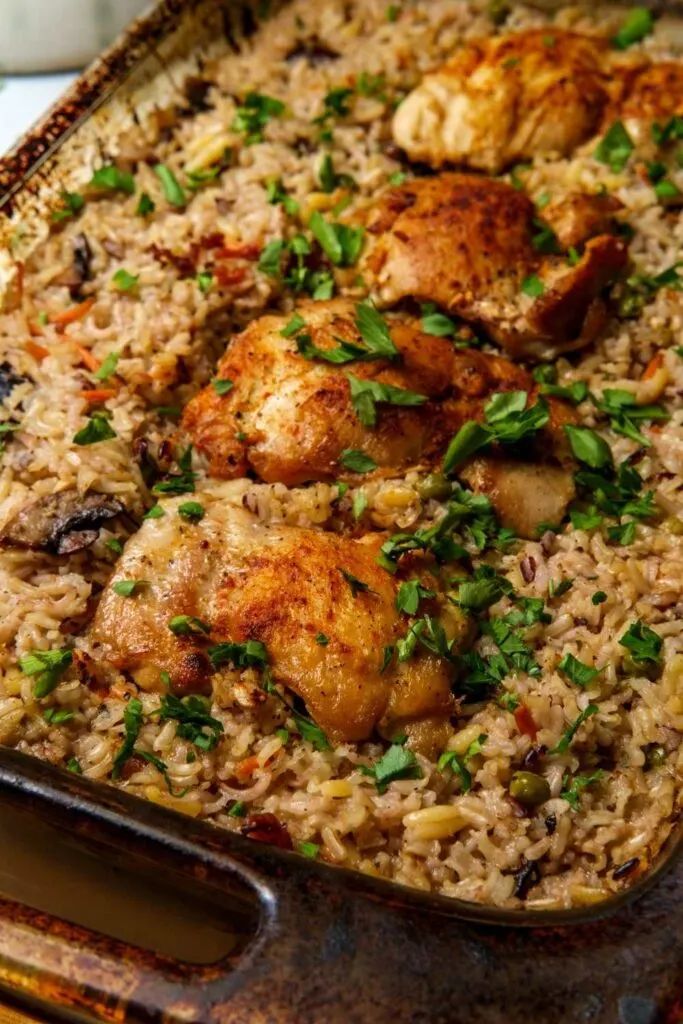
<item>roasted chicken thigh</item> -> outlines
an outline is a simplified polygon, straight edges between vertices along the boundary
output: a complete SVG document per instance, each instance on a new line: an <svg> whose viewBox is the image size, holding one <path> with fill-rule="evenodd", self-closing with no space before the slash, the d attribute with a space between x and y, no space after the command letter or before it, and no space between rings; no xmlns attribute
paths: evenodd
<svg viewBox="0 0 683 1024"><path fill-rule="evenodd" d="M166 502L163 517L148 520L130 541L101 600L90 636L94 656L128 673L146 690L163 690L162 673L166 673L177 693L210 692L216 644L256 641L265 645L271 677L301 697L314 720L333 741L368 739L377 726L388 736L415 728L425 743L437 736L442 744L454 706L451 690L454 663L419 647L409 659L383 666L383 652L406 634L411 620L395 608L399 579L379 566L376 559L384 536L375 533L355 540L327 532L283 526L267 526L238 506L199 495L206 513L199 523L189 523L177 512L182 498ZM414 573L436 596L423 606L439 617L456 654L470 633L468 618L444 599L438 577L426 567ZM125 580L139 581L133 596L121 596L115 585ZM192 623L187 632L172 631L178 619Z"/></svg>
<svg viewBox="0 0 683 1024"><path fill-rule="evenodd" d="M483 329L514 356L546 357L585 345L593 339L606 318L601 293L627 265L627 243L620 237L603 233L585 240L587 212L582 215L585 248L571 261L562 253L560 241L546 232L544 243L538 240L545 227L529 198L502 181L467 174L445 173L434 177L420 178L385 191L368 214L368 230L372 241L365 258L364 273L378 302L387 306L409 298L436 304ZM560 221L563 212L556 207L553 214ZM604 215L595 224L600 231L604 225Z"/></svg>

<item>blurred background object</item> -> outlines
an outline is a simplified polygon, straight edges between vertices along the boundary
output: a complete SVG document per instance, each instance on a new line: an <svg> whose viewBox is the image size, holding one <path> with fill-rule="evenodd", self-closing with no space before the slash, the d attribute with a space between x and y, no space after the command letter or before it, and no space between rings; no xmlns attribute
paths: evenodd
<svg viewBox="0 0 683 1024"><path fill-rule="evenodd" d="M133 18L149 6L149 0L0 0L0 73L25 73L82 67L114 39L120 30Z"/></svg>

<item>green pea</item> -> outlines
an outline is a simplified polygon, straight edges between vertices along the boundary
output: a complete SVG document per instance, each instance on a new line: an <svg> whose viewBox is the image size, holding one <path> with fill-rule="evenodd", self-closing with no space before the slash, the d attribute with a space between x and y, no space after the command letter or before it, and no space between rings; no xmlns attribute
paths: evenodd
<svg viewBox="0 0 683 1024"><path fill-rule="evenodd" d="M535 806L543 803L550 798L550 787L548 782L543 776L527 771L518 771L513 774L509 787L510 795L518 802L525 806Z"/></svg>
<svg viewBox="0 0 683 1024"><path fill-rule="evenodd" d="M426 500L429 499L442 500L448 498L452 492L452 484L443 473L431 473L418 483L416 488L420 497Z"/></svg>
<svg viewBox="0 0 683 1024"><path fill-rule="evenodd" d="M647 769L652 769L662 766L666 760L666 752L663 746L656 744L649 744L645 751L645 761Z"/></svg>

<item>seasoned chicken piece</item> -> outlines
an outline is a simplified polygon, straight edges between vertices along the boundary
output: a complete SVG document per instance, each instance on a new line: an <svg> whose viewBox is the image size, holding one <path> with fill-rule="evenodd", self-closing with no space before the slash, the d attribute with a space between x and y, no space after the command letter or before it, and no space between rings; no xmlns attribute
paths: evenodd
<svg viewBox="0 0 683 1024"><path fill-rule="evenodd" d="M399 106L393 120L394 141L413 159L439 167L450 161L495 174L512 164L542 154L567 155L596 132L609 96L609 80L606 62L609 49L608 40L553 28L529 29L520 33L472 40L458 50L446 64L427 74Z"/></svg>
<svg viewBox="0 0 683 1024"><path fill-rule="evenodd" d="M563 255L540 253L534 246L536 210L528 198L505 183L477 176L450 173L406 183L384 192L368 215L368 232L373 241L365 257L363 271L378 301L387 306L407 298L434 303L483 329L515 356L545 357L589 344L603 324L606 309L600 295L627 265L627 246L624 239L605 234L589 240L577 265L571 265Z"/></svg>
<svg viewBox="0 0 683 1024"><path fill-rule="evenodd" d="M656 63L628 64L616 70L621 86L620 94L605 115L603 129L607 129L616 118L621 119L633 140L638 143L650 137L652 123L656 122L663 126L672 115L683 114L683 63L671 61Z"/></svg>
<svg viewBox="0 0 683 1024"><path fill-rule="evenodd" d="M604 194L570 193L561 199L550 203L542 211L542 220L551 227L555 234L560 247L565 251L572 247L577 249L596 236L613 234L617 230L618 224L615 215L625 207L615 196Z"/></svg>
<svg viewBox="0 0 683 1024"><path fill-rule="evenodd" d="M486 494L494 506L503 526L513 529L517 536L536 539L542 524L561 524L568 505L575 495L575 489L571 472L559 466L516 461L508 458L489 458L481 457L473 460L460 471L460 477L475 491Z"/></svg>
<svg viewBox="0 0 683 1024"><path fill-rule="evenodd" d="M284 526L266 526L241 508L198 494L206 513L200 522L191 525L177 513L181 498L165 503L165 516L147 521L127 545L116 571L102 597L90 635L93 655L130 674L146 690L164 690L160 673L168 672L174 690L210 692L212 667L207 652L217 643L258 641L266 645L272 676L302 698L313 718L333 741L368 739L380 722L392 737L400 727L427 723L434 737L455 711L451 690L454 664L418 646L413 657L381 670L383 650L406 634L410 620L395 609L399 580L376 563L383 536L376 533L356 540L325 532ZM457 651L470 635L468 618L449 605L444 607L443 624ZM177 636L168 626L176 616L192 616L201 621L195 634ZM122 580L142 580L133 597L118 596L113 585ZM426 586L438 592L439 581L426 570L420 576ZM437 597L422 606L436 616L445 600Z"/></svg>

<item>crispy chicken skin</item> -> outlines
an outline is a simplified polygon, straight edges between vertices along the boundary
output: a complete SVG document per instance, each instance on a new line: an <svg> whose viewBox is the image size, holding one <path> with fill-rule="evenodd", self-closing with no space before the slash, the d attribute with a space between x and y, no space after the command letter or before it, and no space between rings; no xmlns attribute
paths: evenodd
<svg viewBox="0 0 683 1024"><path fill-rule="evenodd" d="M458 50L447 63L428 74L397 108L393 123L394 140L411 158L438 167L450 162L497 174L511 164L543 154L567 155L597 131L609 96L609 77L605 66L610 44L604 39L549 27L472 40Z"/></svg>
<svg viewBox="0 0 683 1024"><path fill-rule="evenodd" d="M652 122L663 124L673 115L683 113L683 62L666 61L657 63L626 64L618 70L621 89L617 98L605 115L603 128L607 128L617 118L621 119L632 138L638 143L649 138Z"/></svg>
<svg viewBox="0 0 683 1024"><path fill-rule="evenodd" d="M218 367L218 377L233 380L233 388L221 397L211 385L190 401L182 422L199 451L206 455L212 475L232 479L251 471L265 481L293 485L315 480L356 479L339 461L344 449L360 450L374 459L381 472L400 471L414 464L438 465L453 434L468 420L483 420L485 404L494 392L525 389L535 399L535 384L527 371L503 358L473 350L455 349L450 340L423 334L413 319L388 317L391 335L403 358L394 365L384 360L336 366L307 360L298 353L295 342L281 334L289 316L263 316L234 339ZM416 390L430 400L417 408L381 405L375 428L364 427L353 410L346 371ZM359 336L354 323L356 305L347 299L303 304L297 309L318 348L336 347L340 338L357 343ZM566 461L566 445L561 424L574 415L564 402L550 399L551 420L533 456L541 461ZM505 517L503 505L496 509Z"/></svg>
<svg viewBox="0 0 683 1024"><path fill-rule="evenodd" d="M167 671L176 692L211 692L211 670L206 651L210 644L256 640L266 644L273 678L301 696L313 718L333 741L358 741L369 737L377 727L390 738L401 729L416 729L425 747L442 742L455 707L451 693L453 665L421 648L409 660L380 671L383 650L406 633L411 620L396 610L395 601L400 581L377 564L377 554L384 537L378 533L354 540L330 533L286 526L266 526L240 507L198 495L207 512L201 522L189 525L176 511L182 499L167 501L163 518L146 521L129 543L102 597L90 635L93 655L128 673L146 690L163 690L159 673ZM456 649L469 638L470 624L465 615L438 597L426 603L425 609L439 616ZM210 637L174 636L167 623L178 614L196 616L211 627ZM117 596L112 584L123 579L148 580L133 598ZM438 580L425 569L417 574L431 590L439 590ZM355 593L344 572L370 588ZM321 633L329 639L326 645L315 641Z"/></svg>
<svg viewBox="0 0 683 1024"><path fill-rule="evenodd" d="M603 324L605 313L601 292L627 265L627 245L623 238L602 234L588 240L578 264L570 265L564 255L539 253L533 246L535 208L526 196L503 182L473 175L446 173L434 177L420 178L385 191L368 214L368 229L371 240L362 268L377 301L386 306L408 298L432 302L482 328L514 356L547 357L588 344ZM534 298L521 291L524 280L533 276L540 280L544 293ZM580 219L585 233L587 216L585 211Z"/></svg>

